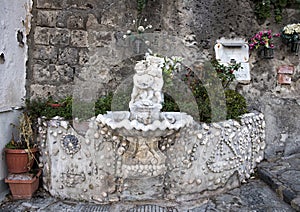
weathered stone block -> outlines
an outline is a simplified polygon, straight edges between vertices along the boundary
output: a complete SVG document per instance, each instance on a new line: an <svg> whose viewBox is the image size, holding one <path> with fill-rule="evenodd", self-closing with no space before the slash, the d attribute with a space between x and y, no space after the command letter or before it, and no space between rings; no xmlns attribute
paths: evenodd
<svg viewBox="0 0 300 212"><path fill-rule="evenodd" d="M89 60L89 50L87 49L80 49L79 52L79 65L83 65L87 63Z"/></svg>
<svg viewBox="0 0 300 212"><path fill-rule="evenodd" d="M30 85L30 95L31 99L40 98L42 97L45 98L48 96L53 96L57 91L56 86L44 84L44 85L37 84L34 84Z"/></svg>
<svg viewBox="0 0 300 212"><path fill-rule="evenodd" d="M266 121L266 138L267 144L265 152L265 158L269 160L276 157L287 156L298 151L299 149L299 142L300 138L298 133L300 129L299 121L300 119L300 106L296 102L291 99L272 99L274 100L269 100L270 102L266 107L264 112Z"/></svg>
<svg viewBox="0 0 300 212"><path fill-rule="evenodd" d="M80 30L75 30L71 31L71 45L72 45L76 47L87 47L88 45L88 35L86 31Z"/></svg>
<svg viewBox="0 0 300 212"><path fill-rule="evenodd" d="M84 16L80 14L76 13L77 14L70 15L67 19L67 27L70 29L84 29Z"/></svg>
<svg viewBox="0 0 300 212"><path fill-rule="evenodd" d="M53 46L36 45L35 47L35 51L33 53L33 58L43 60L47 60L51 63L55 63L57 60L57 49Z"/></svg>
<svg viewBox="0 0 300 212"><path fill-rule="evenodd" d="M74 70L76 70L71 67L65 64L66 65L59 65L55 66L55 71L59 77L56 79L59 80L61 82L69 82L73 81L74 77Z"/></svg>
<svg viewBox="0 0 300 212"><path fill-rule="evenodd" d="M37 62L33 65L33 78L35 81L36 82L45 82L49 79L51 75L49 69L47 65L47 63L39 61Z"/></svg>
<svg viewBox="0 0 300 212"><path fill-rule="evenodd" d="M39 10L37 14L37 20L36 22L38 26L55 27L56 25L56 23L57 11L49 11Z"/></svg>
<svg viewBox="0 0 300 212"><path fill-rule="evenodd" d="M73 65L77 63L78 61L78 49L74 48L66 47L67 48L59 49L58 62L60 64L67 64L65 63Z"/></svg>
<svg viewBox="0 0 300 212"><path fill-rule="evenodd" d="M37 0L37 8L53 9L62 9L63 3L63 1L59 0L54 0L50 1L46 0Z"/></svg>
<svg viewBox="0 0 300 212"><path fill-rule="evenodd" d="M296 211L300 211L300 196L296 197L298 198L293 199L292 203L291 201L291 205Z"/></svg>
<svg viewBox="0 0 300 212"><path fill-rule="evenodd" d="M89 45L95 47L103 47L109 45L112 41L112 36L111 32L103 31L96 31L92 30L90 31L89 32Z"/></svg>
<svg viewBox="0 0 300 212"><path fill-rule="evenodd" d="M163 196L164 190L163 192L164 184L163 186L164 180L164 176L158 176L154 177L130 179L125 179L124 181L123 188L124 190L122 196L121 194L121 199L127 201L151 199L163 198Z"/></svg>
<svg viewBox="0 0 300 212"><path fill-rule="evenodd" d="M38 27L36 27L35 30L34 35L34 39L36 44L41 44L48 45L49 43L50 31L49 33L50 28Z"/></svg>
<svg viewBox="0 0 300 212"><path fill-rule="evenodd" d="M50 39L50 43L53 45L59 45L64 46L69 45L70 41L70 33L68 29L51 29Z"/></svg>

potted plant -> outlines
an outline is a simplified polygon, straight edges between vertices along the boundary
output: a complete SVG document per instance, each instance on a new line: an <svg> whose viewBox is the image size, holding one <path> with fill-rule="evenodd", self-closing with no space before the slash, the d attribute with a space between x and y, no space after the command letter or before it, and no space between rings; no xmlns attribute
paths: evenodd
<svg viewBox="0 0 300 212"><path fill-rule="evenodd" d="M20 118L19 129L19 140L15 140L13 136L10 142L6 144L5 149L4 148L8 172L11 173L24 173L30 171L34 162L35 157L35 153L38 152L38 148L36 146L33 141L33 135L32 122L30 117L27 112L23 112Z"/></svg>
<svg viewBox="0 0 300 212"><path fill-rule="evenodd" d="M298 53L300 46L299 48L300 42L300 23L296 23L298 24L290 24L285 26L282 31L281 35L283 42L289 45L290 43L291 45L291 51L297 53Z"/></svg>
<svg viewBox="0 0 300 212"><path fill-rule="evenodd" d="M271 30L263 30L265 31L261 31L254 35L249 41L249 46L250 50L255 49L261 48L263 55L264 58L269 59L273 58L274 56L274 48L273 37L279 37L280 35L279 33L272 35L272 34Z"/></svg>
<svg viewBox="0 0 300 212"><path fill-rule="evenodd" d="M33 141L33 135L32 122L30 117L27 112L23 112L20 118L19 128L19 140L16 141L13 136L10 142L6 145L5 152L5 156L9 174L5 180L9 185L13 198L16 199L31 198L32 194L37 190L39 183L39 177L41 174L41 170L32 170L33 163L36 161L35 154L39 151Z"/></svg>

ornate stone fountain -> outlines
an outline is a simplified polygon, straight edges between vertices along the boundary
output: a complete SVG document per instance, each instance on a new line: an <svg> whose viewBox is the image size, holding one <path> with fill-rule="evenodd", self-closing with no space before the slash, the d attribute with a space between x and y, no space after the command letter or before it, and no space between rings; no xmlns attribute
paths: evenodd
<svg viewBox="0 0 300 212"><path fill-rule="evenodd" d="M140 177L146 177L162 175L166 173L166 157L159 148L159 143L163 137L166 138L174 134L181 128L192 122L192 117L184 113L172 112L167 112L163 113L160 111L162 107L163 97L162 91L163 83L162 69L164 60L158 57L149 56L144 60L140 61L136 64L135 69L136 73L133 78L134 85L129 105L130 111L110 112L105 115L99 115L96 120L105 125L114 131L113 133L126 139L127 142L120 145L117 150L122 159L122 166L117 174L126 178L131 177L135 178Z"/></svg>
<svg viewBox="0 0 300 212"><path fill-rule="evenodd" d="M238 186L240 182L248 178L259 161L263 159L263 152L265 145L264 138L265 134L264 129L265 124L263 115L258 113L251 113L243 115L240 122L232 120L209 124L195 122L192 117L184 113L176 112L161 112L163 97L162 91L163 83L162 71L163 59L158 57L149 56L135 65L136 73L133 78L134 85L129 105L130 111L112 111L91 119L86 131L77 131L66 121L62 120L58 117L47 122L41 118L39 128L42 153L41 160L44 166L44 186L52 195L95 202L109 202L123 200L146 200L171 199L182 200L196 198L204 198L210 195Z"/></svg>

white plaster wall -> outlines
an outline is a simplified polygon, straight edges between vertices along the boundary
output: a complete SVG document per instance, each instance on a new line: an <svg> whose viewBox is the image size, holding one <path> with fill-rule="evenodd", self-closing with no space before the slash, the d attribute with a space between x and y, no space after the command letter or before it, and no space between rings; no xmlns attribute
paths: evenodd
<svg viewBox="0 0 300 212"><path fill-rule="evenodd" d="M3 196L4 190L4 179L7 174L4 158L3 149L5 145L11 138L11 128L10 123L18 121L19 112L11 109L14 108L20 108L23 103L22 99L25 95L26 64L27 58L27 54L26 35L28 35L30 30L30 25L32 2L31 0L1 0L0 15L0 55L3 54L5 59L0 62L0 150L1 154L0 163L0 201ZM17 40L17 33L18 31L22 32L24 45L21 45Z"/></svg>

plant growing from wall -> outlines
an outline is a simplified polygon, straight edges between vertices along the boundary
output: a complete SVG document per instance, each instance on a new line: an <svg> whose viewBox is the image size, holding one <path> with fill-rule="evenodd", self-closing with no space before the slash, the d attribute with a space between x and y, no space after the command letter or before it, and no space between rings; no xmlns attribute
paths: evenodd
<svg viewBox="0 0 300 212"><path fill-rule="evenodd" d="M238 71L241 67L241 63L236 63L234 62L227 65L221 64L216 60L212 60L212 65L217 73L218 76L221 81L223 88L226 89L235 78L234 72Z"/></svg>
<svg viewBox="0 0 300 212"><path fill-rule="evenodd" d="M256 0L255 8L255 12L258 18L263 20L269 18L271 14L270 9L271 11L271 2L272 1L268 0L259 1L261 0L257 1Z"/></svg>
<svg viewBox="0 0 300 212"><path fill-rule="evenodd" d="M139 14L141 14L144 9L146 6L147 0L137 0L137 9Z"/></svg>
<svg viewBox="0 0 300 212"><path fill-rule="evenodd" d="M273 9L273 12L276 23L280 23L282 20L282 11L286 8L293 4L298 6L300 5L300 1L298 0L255 0L255 13L260 20L264 20L270 17Z"/></svg>
<svg viewBox="0 0 300 212"><path fill-rule="evenodd" d="M194 111L190 108L194 105L187 101L179 107L174 100L176 96L171 96L165 93L164 94L164 99L162 111L189 111L189 114L199 114L200 121L205 122L211 122L211 108L209 96L207 91L205 87L202 83L200 79L193 73L191 69L184 67L181 63L182 60L179 58L166 58L163 68L163 72L165 84L164 86L170 86L172 83L172 78L176 76L181 78L188 86L189 89L192 93L196 101L197 105L198 111ZM247 108L245 98L237 92L232 90L227 90L227 88L231 82L235 79L234 71L238 71L241 66L241 63L235 64L231 64L227 66L220 64L215 59L212 64L216 71L216 76L219 77L225 90L227 113L226 119L239 119L239 116L247 112ZM187 73L182 77L182 72ZM177 95L174 92L173 95Z"/></svg>
<svg viewBox="0 0 300 212"><path fill-rule="evenodd" d="M67 97L64 99L57 101L53 100L52 96L47 98L48 99L37 99L31 100L27 99L26 102L26 109L31 117L36 120L38 118L43 116L48 118L52 118L56 116L64 117L64 118L68 120L72 119L72 106L73 102L72 97ZM57 106L53 106L53 104L55 105Z"/></svg>

